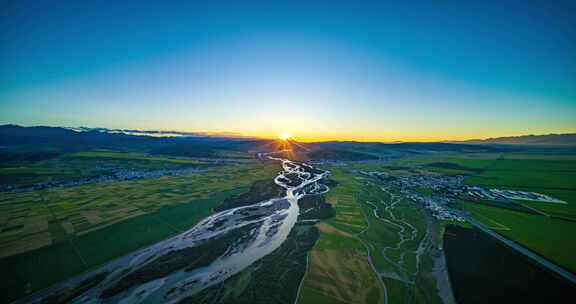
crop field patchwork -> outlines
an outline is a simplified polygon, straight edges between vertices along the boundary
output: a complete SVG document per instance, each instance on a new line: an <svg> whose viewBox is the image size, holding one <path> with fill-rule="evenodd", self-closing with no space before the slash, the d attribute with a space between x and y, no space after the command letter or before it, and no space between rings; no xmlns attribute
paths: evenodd
<svg viewBox="0 0 576 304"><path fill-rule="evenodd" d="M442 303L441 292L450 291L440 283L444 278L442 245L446 225L471 226L465 222L436 219L429 206L419 201L417 197L446 197L445 204L464 216L470 216L502 235L571 270L576 272L576 246L569 231L576 231L576 157L568 153L556 156L543 153L448 153L424 154L387 161L373 160L342 165L329 165L323 168L331 171L330 191L320 198L333 206L318 213L303 214L284 245L273 253L243 270L232 278L197 295L192 300L209 299L212 291L218 294L224 302L265 302L284 293L287 300L297 296L298 303ZM263 194L279 170L278 165L259 163L239 152L221 151L218 156L240 159L235 163L207 163L201 160L108 151L85 151L36 162L28 167L6 166L0 169L20 183L46 181L46 177L64 179L101 173L95 167L104 169L131 167L147 170L201 166L203 171L170 176L125 180L117 180L62 187L51 187L25 192L4 192L0 198L0 267L8 280L1 285L2 299L14 299L38 290L186 230L214 212L216 207L226 199L247 191ZM567 203L521 200L516 195L503 200L497 197L477 199L422 182L408 189L396 181L410 180L410 176L431 176L430 180L444 176L469 186L541 193ZM358 170L386 172L390 175L372 175ZM253 293L254 288L266 289L265 293ZM262 267L275 268L275 273L266 272ZM299 291L293 295L285 286ZM245 200L258 198L240 195ZM302 204L313 206L312 200ZM277 274L279 281L272 282Z"/></svg>
<svg viewBox="0 0 576 304"><path fill-rule="evenodd" d="M198 167L199 168L206 168L212 166L212 162L203 160L146 155L141 153L133 153L106 151L86 151L82 152L63 154L57 157L32 163L8 163L0 165L0 186L28 186L34 184L66 180L67 181L104 174L108 174L112 171L123 170L161 170ZM252 160L242 160L247 163Z"/></svg>
<svg viewBox="0 0 576 304"><path fill-rule="evenodd" d="M255 180L270 180L279 168L275 166L256 165L220 166L208 171L182 176L163 177L155 179L102 183L64 188L54 188L40 191L3 194L0 200L0 267L11 280L2 286L2 293L14 296L40 289L72 275L91 268L187 229L212 212L212 208L229 196L245 191ZM59 265L58 271L53 271L53 265Z"/></svg>

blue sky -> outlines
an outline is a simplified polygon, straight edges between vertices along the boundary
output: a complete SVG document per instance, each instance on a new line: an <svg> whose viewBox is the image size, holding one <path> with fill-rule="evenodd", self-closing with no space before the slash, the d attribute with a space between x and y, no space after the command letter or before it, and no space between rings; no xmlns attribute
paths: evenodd
<svg viewBox="0 0 576 304"><path fill-rule="evenodd" d="M177 2L115 1L2 1L0 9L0 123L59 125L198 131L233 131L249 135L272 136L284 130L304 139L404 140L449 139L552 132L576 132L576 5L571 1L441 1L420 1L418 5L399 2L326 1L322 2L290 2L188 1Z"/></svg>

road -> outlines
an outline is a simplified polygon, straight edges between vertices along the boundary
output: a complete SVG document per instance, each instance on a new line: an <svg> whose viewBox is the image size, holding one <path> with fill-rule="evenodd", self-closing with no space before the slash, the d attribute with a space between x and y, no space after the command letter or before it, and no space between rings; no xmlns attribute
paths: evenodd
<svg viewBox="0 0 576 304"><path fill-rule="evenodd" d="M472 225L478 229L491 236L516 251L522 254L543 267L551 271L568 280L574 284L576 284L576 274L573 273L553 263L542 257L536 253L506 238L495 232L486 226L475 220L469 216L463 214L459 214L464 218Z"/></svg>

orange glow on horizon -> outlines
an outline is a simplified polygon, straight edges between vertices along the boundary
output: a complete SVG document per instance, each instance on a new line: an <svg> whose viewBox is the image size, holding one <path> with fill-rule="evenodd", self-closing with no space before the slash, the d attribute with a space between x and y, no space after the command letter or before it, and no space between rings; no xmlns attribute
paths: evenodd
<svg viewBox="0 0 576 304"><path fill-rule="evenodd" d="M427 136L415 136L411 135L401 136L380 136L372 134L370 135L345 135L341 136L329 135L303 136L289 136L286 140L281 136L272 136L268 134L258 135L260 134L246 135L266 139L280 139L285 142L297 142L308 143L315 142L338 141L374 142L390 143L409 142L443 142L454 141L477 140L492 138L513 136L536 135L546 135L554 132L545 133L533 134L530 133L526 134L508 133L498 134L467 134L447 136L437 136L433 135Z"/></svg>
<svg viewBox="0 0 576 304"><path fill-rule="evenodd" d="M269 133L244 134L247 136L251 136L266 139L278 139L282 141L303 142L303 143L314 142L337 141L375 142L393 143L396 142L428 142L451 141L460 141L472 139L483 139L491 137L497 137L499 136L482 135L475 136L471 135L451 136L412 136L408 135L404 136L385 136L373 134L361 135L352 134L346 135L333 135L329 134L323 135L302 135L294 136L287 132L282 132L277 135L273 135Z"/></svg>
<svg viewBox="0 0 576 304"><path fill-rule="evenodd" d="M248 137L266 139L285 142L299 142L303 143L314 142L337 141L376 142L390 143L405 142L433 142L462 141L476 139L480 140L484 139L500 137L531 135L543 135L555 133L576 133L576 130L571 129L542 131L528 130L521 132L514 131L513 128L492 130L491 129L481 130L476 130L434 129L423 132L418 128L411 130L397 130L381 131L374 129L373 131L365 132L352 128L343 130L341 129L330 129L324 126L314 131L309 131L310 129L296 124L292 129L288 130L281 128L272 127L265 131L258 128L236 128L229 130L220 130L216 129L202 130L195 130L187 128L171 128L168 130L183 130L190 132L206 133L215 136L221 135L228 136ZM155 129L151 127L147 129Z"/></svg>

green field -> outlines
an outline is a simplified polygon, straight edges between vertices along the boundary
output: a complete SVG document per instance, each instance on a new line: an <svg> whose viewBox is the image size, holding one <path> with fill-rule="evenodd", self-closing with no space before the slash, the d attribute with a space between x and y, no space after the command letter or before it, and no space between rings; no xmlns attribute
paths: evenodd
<svg viewBox="0 0 576 304"><path fill-rule="evenodd" d="M380 184L373 180L360 177L349 170L331 166L332 178L339 183L327 193L327 198L336 210L336 216L319 225L321 233L320 238L311 254L311 264L302 289L300 303L398 303L403 302L407 299L408 303L440 303L435 284L435 280L431 275L433 258L424 253L421 258L421 263L417 267L416 250L427 232L424 216L415 204L402 198L392 189L382 190ZM400 235L407 239L400 245ZM383 209L390 206L389 212Z"/></svg>
<svg viewBox="0 0 576 304"><path fill-rule="evenodd" d="M375 267L381 275L387 290L390 303L440 303L435 284L435 279L431 274L433 261L429 250L424 250L420 255L418 264L418 249L422 242L436 248L431 235L427 235L427 224L423 212L412 202L403 197L396 189L383 187L381 183L369 180L359 195L359 199L363 202L364 212L369 227L360 237L371 247L371 256Z"/></svg>
<svg viewBox="0 0 576 304"><path fill-rule="evenodd" d="M445 174L460 174L466 176L465 184L485 187L537 192L563 200L567 204L521 201L517 203L542 211L550 217L514 209L490 203L464 203L464 207L480 222L559 264L576 272L576 257L570 253L575 249L572 234L567 232L576 231L576 154L539 151L534 152L514 152L494 154L455 154L432 156L425 156L399 161L404 165L410 164L434 172Z"/></svg>
<svg viewBox="0 0 576 304"><path fill-rule="evenodd" d="M59 156L51 159L34 162L0 163L0 186L29 186L33 184L65 180L67 181L107 174L111 171L124 169L135 170L146 170L173 169L195 167L200 167L204 168L212 166L210 162L203 160L157 156L152 156L140 153L117 152L107 151L85 151L81 152L62 154ZM251 161L243 158L238 161L249 162Z"/></svg>
<svg viewBox="0 0 576 304"><path fill-rule="evenodd" d="M456 200L453 205L468 211L474 218L503 235L576 272L576 245L570 232L576 231L576 156L569 154L540 153L443 153L418 155L389 162L369 162L327 167L337 185L326 194L326 199L334 208L336 215L313 226L299 227L294 230L294 243L280 251L281 255L299 257L299 267L304 267L304 253L291 250L305 243L314 247L308 253L307 267L300 291L298 303L385 303L441 303L432 271L446 222L431 220L425 211L389 183L359 174L353 170L385 171L395 176L432 172L449 175L463 175L468 185L539 192L563 200L566 204L523 201L508 206L492 202ZM198 160L109 151L85 151L26 165L0 167L0 173L6 181L12 179L22 183L74 178L96 174L101 167L145 169L158 169L203 166L208 170L180 176L98 183L18 193L3 193L0 199L0 267L8 280L2 284L1 303L33 292L183 231L213 212L214 207L228 197L244 192L256 181L271 181L279 169L277 165L264 165L235 152L222 152L218 156L245 159L234 165L212 165ZM269 276L255 267L247 270L226 287L229 293L241 294L250 282L250 275L257 275L263 283ZM317 227L320 235L315 244L304 240L296 241L299 231L312 234ZM427 196L438 195L430 188L413 189ZM297 276L285 279L293 284Z"/></svg>
<svg viewBox="0 0 576 304"><path fill-rule="evenodd" d="M500 158L484 169L484 172L475 176L468 178L467 182L473 184L505 188L531 188L555 190L576 190L576 161L568 160L551 160L529 159L512 159Z"/></svg>
<svg viewBox="0 0 576 304"><path fill-rule="evenodd" d="M571 253L576 249L574 240L571 231L576 231L576 157L572 155L566 155L547 154L546 153L520 154L516 153L504 154L487 168L482 174L465 179L467 183L490 187L529 191L545 194L565 201L567 204L522 201L520 203L539 210L554 217L550 217L525 213L499 208L468 204L467 208L478 218L488 218L510 228L509 230L496 230L500 233L530 248L551 260L576 272L576 257Z"/></svg>
<svg viewBox="0 0 576 304"><path fill-rule="evenodd" d="M111 182L20 193L4 193L0 200L1 229L0 236L0 251L3 257L0 262L4 275L12 279L2 287L3 301L46 287L70 276L93 268L112 259L131 252L189 228L212 212L212 208L229 196L237 194L248 189L251 184L258 180L270 180L276 173L279 167L256 165L220 166L208 171L188 175L119 182Z"/></svg>
<svg viewBox="0 0 576 304"><path fill-rule="evenodd" d="M336 216L319 225L320 237L313 249L309 254L309 266L301 288L299 303L384 303L384 291L368 260L368 249L357 235L367 226L363 219L361 203L355 198L361 187L350 174L337 168L329 168L332 173L332 178L339 183L326 194L327 200L336 209Z"/></svg>
<svg viewBox="0 0 576 304"><path fill-rule="evenodd" d="M503 235L576 272L576 258L572 253L576 248L570 231L576 231L576 155L568 153L559 153L552 151L540 150L536 152L471 153L449 153L427 154L404 158L385 163L374 162L356 165L355 168L372 171L384 171L396 176L432 172L445 175L464 175L466 184L486 187L538 192L564 201L568 204L522 201L518 201L517 207L500 205L489 202L463 202L460 208L465 208L479 221ZM378 242L385 244L394 241L394 229L398 228L381 225L384 231L367 231L366 235L376 247L375 251L379 253ZM361 200L379 201L387 199L373 189L365 189L360 196ZM385 284L393 287L390 296L406 294L405 286L386 277ZM400 268L394 267L376 255L374 260L376 267L388 271ZM439 244L441 245L444 222L439 222L437 226ZM394 260L400 254L390 250L388 259ZM432 195L431 189L415 189L425 195ZM377 206L368 206L365 213L370 214Z"/></svg>
<svg viewBox="0 0 576 304"><path fill-rule="evenodd" d="M576 231L576 223L558 219L552 219L542 216L519 212L500 208L485 206L480 204L466 203L466 209L470 211L473 216L493 228L499 233L533 250L547 258L576 272L576 259L573 254L576 249L576 244L573 235L570 231ZM499 226L507 227L509 229L498 229Z"/></svg>
<svg viewBox="0 0 576 304"><path fill-rule="evenodd" d="M136 160L153 161L168 162L178 164L201 164L206 163L201 161L192 159L185 159L169 157L155 156L139 153L114 152L108 151L87 151L75 153L70 155L72 157L101 158L119 159L126 160Z"/></svg>

